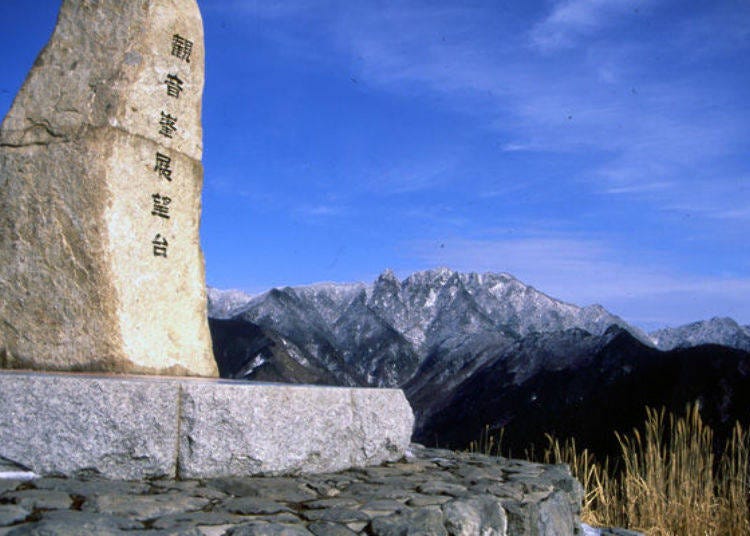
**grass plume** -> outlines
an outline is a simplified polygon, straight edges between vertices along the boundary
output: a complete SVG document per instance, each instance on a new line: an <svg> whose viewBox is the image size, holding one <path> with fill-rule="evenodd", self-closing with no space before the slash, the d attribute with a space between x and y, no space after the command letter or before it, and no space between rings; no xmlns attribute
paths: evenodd
<svg viewBox="0 0 750 536"><path fill-rule="evenodd" d="M643 429L634 429L630 435L617 434L621 452L619 459L612 463L608 459L600 462L586 449L579 450L574 440L560 441L548 435L548 444L543 460L548 463L566 463L585 488L582 521L595 526L619 526L641 531L650 536L701 536L750 535L750 518L748 508L748 464L750 451L747 433L738 422L719 459L714 453L713 430L702 421L698 405L686 408L684 416L667 415L665 410L648 409Z"/></svg>
<svg viewBox="0 0 750 536"><path fill-rule="evenodd" d="M489 425L486 425L480 433L480 437L479 440L470 442L469 447L469 452L482 454L488 456L500 456L501 449L504 432L504 427L494 435L491 431Z"/></svg>

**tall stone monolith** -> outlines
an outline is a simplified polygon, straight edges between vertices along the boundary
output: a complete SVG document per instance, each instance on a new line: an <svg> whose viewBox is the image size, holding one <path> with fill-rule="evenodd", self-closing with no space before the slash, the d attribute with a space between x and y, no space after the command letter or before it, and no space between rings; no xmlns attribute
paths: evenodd
<svg viewBox="0 0 750 536"><path fill-rule="evenodd" d="M204 79L204 53L202 21L196 0L64 0L54 33L36 61L0 130L0 367L72 371L100 371L203 376L217 376L206 316L204 263L199 244L202 176L201 102Z"/></svg>

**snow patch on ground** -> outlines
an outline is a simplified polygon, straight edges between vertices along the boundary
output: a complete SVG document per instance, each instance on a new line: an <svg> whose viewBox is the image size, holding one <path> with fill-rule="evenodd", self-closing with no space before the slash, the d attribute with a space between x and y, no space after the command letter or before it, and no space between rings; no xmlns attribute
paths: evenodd
<svg viewBox="0 0 750 536"><path fill-rule="evenodd" d="M254 371L265 363L267 362L263 355L259 353L254 357L252 361L245 366L237 375L238 377L242 377L250 375Z"/></svg>

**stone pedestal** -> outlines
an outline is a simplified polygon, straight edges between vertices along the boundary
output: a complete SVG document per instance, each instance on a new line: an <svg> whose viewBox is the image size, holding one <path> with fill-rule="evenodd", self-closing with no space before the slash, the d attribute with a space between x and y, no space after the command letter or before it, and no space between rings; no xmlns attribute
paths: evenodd
<svg viewBox="0 0 750 536"><path fill-rule="evenodd" d="M201 110L205 60L202 21L196 0L64 0L54 33L39 57L0 128L0 368L49 372L0 372L0 462L18 464L40 475L102 475L109 478L208 477L333 471L398 459L409 444L413 422L411 409L401 390L373 390L261 384L186 378L218 376L207 323L204 265L199 243L202 141ZM104 373L186 376L178 377L100 376Z"/></svg>
<svg viewBox="0 0 750 536"><path fill-rule="evenodd" d="M0 371L0 456L42 475L78 476L96 473L112 479L137 479L159 477L200 478L264 474L289 474L327 472L378 464L401 458L410 442L414 414L400 389L364 389L253 383L238 381L165 377L116 376Z"/></svg>

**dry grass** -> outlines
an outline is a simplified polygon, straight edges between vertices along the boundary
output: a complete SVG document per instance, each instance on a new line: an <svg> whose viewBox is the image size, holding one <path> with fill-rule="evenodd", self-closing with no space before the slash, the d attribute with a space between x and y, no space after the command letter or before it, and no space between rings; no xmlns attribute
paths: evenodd
<svg viewBox="0 0 750 536"><path fill-rule="evenodd" d="M488 425L480 432L480 436L479 440L470 442L469 447L469 452L483 454L487 456L501 456L500 451L504 432L504 428L500 430L500 432L496 434L491 433L489 425Z"/></svg>
<svg viewBox="0 0 750 536"><path fill-rule="evenodd" d="M564 463L569 465L572 473L583 486L585 492L582 508L582 521L593 526L626 526L621 523L610 523L609 520L616 518L615 501L609 500L611 492L615 487L611 475L609 460L599 463L591 452L586 449L579 451L574 438L561 442L547 434L549 445L543 456L544 463Z"/></svg>
<svg viewBox="0 0 750 536"><path fill-rule="evenodd" d="M568 463L586 490L581 520L593 526L618 526L641 531L650 536L730 536L750 534L750 518L748 510L748 460L750 449L747 432L737 423L721 457L716 461L713 446L713 431L703 423L697 404L686 409L685 415L680 417L649 409L643 430L633 430L631 435L616 435L622 452L616 470L607 459L601 464L585 449L579 452L573 440L561 442L548 435L549 446L544 455L544 462Z"/></svg>

